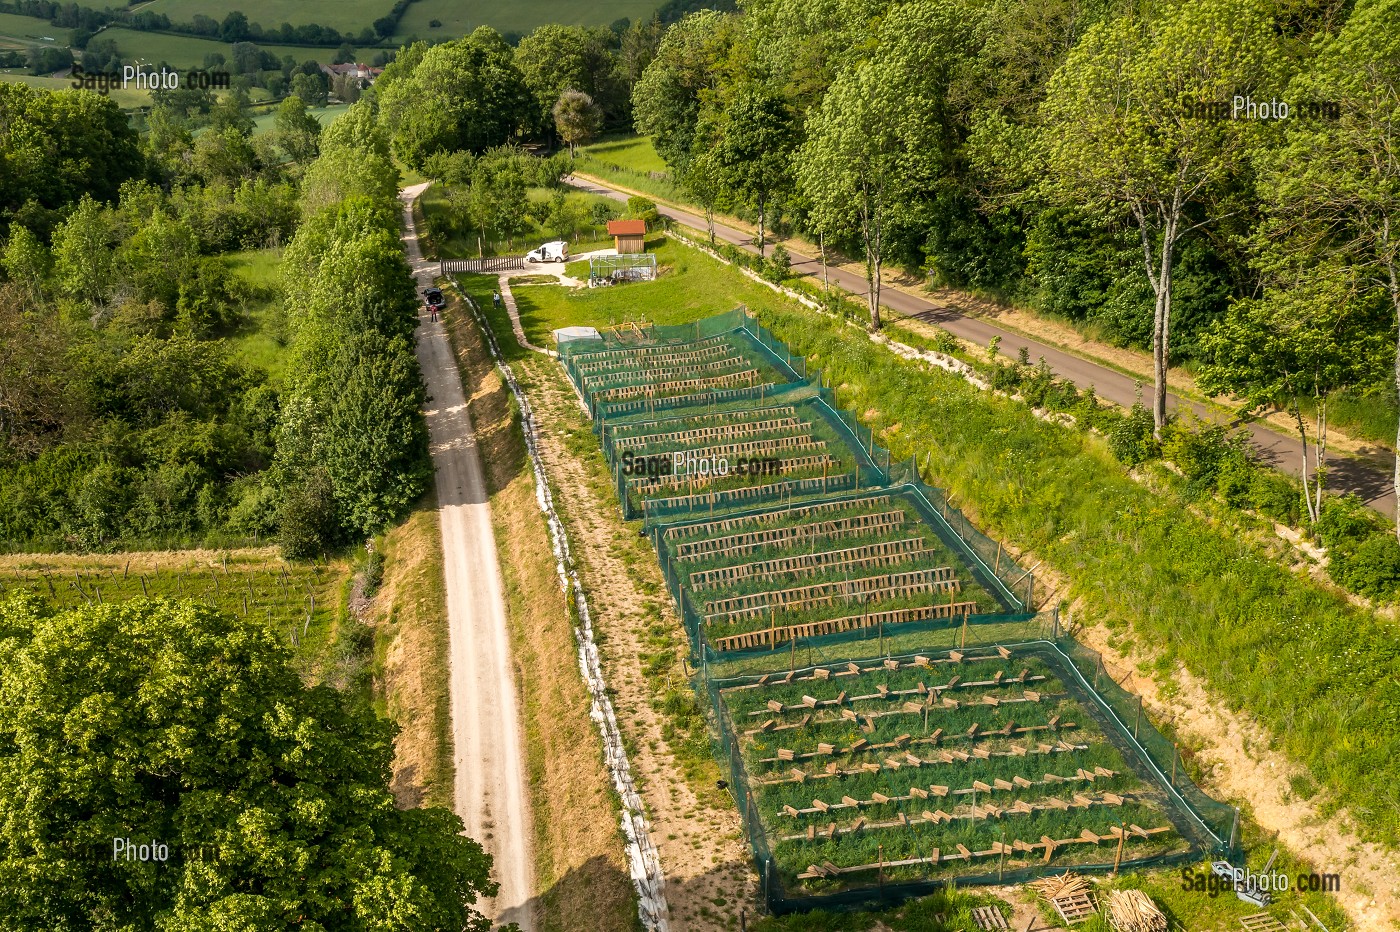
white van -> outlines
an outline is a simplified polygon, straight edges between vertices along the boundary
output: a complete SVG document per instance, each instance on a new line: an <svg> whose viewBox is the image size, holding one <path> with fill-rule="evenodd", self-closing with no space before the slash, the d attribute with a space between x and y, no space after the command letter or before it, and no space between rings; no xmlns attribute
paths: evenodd
<svg viewBox="0 0 1400 932"><path fill-rule="evenodd" d="M552 241L544 244L527 254L525 258L526 262L562 262L568 260L568 247L566 241Z"/></svg>

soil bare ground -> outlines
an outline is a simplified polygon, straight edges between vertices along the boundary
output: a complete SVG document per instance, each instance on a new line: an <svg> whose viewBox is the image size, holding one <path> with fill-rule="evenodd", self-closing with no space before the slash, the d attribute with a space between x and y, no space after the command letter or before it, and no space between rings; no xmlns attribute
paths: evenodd
<svg viewBox="0 0 1400 932"><path fill-rule="evenodd" d="M624 524L604 475L570 447L570 430L584 433L577 443L596 443L556 363L533 357L522 366L530 373L530 397L541 427L542 453L552 485L556 487L593 607L607 677L665 871L672 929L676 932L738 928L740 908L752 909L758 884L731 797L680 777L686 768L671 743L674 737L643 667L649 625L681 626L669 604L659 569L648 545ZM673 676L684 676L678 664Z"/></svg>
<svg viewBox="0 0 1400 932"><path fill-rule="evenodd" d="M417 333L417 355L430 398L426 413L439 507L450 648L450 681L456 810L470 834L493 856L495 878L501 884L497 898L483 905L487 915L503 923L516 922L523 932L533 932L533 832L530 820L514 666L510 648L502 584L483 469L462 386L443 323L422 318ZM420 288L433 282L434 266L421 257L411 204L427 185L404 189L405 248Z"/></svg>
<svg viewBox="0 0 1400 932"><path fill-rule="evenodd" d="M624 932L635 927L638 910L618 827L618 816L596 726L589 718L590 694L579 672L570 611L558 582L548 530L535 498L534 479L510 393L493 364L470 313L454 298L445 313L485 467L507 604L510 635L517 666L524 674L519 686L526 737L526 763L530 781L538 889L535 916L539 930L577 930L581 932Z"/></svg>

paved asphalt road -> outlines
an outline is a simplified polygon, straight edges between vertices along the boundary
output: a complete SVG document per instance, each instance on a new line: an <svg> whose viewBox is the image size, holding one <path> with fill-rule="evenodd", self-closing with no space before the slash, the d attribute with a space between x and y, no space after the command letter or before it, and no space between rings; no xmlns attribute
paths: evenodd
<svg viewBox="0 0 1400 932"><path fill-rule="evenodd" d="M1100 397L1128 407L1137 399L1135 379L1110 368L1003 329L981 319L969 317L952 308L890 288L881 289L881 305L902 315L930 322L971 343L985 347L993 336L1001 336L1000 351L1014 359L1024 346L1032 360L1043 357L1057 375L1083 387L1093 386ZM1358 460L1333 456L1329 460L1329 488L1355 492L1372 508L1392 518L1395 514L1395 497L1390 474ZM1264 424L1252 423L1245 426L1255 447L1267 462L1294 475L1300 474L1303 448L1299 438L1278 432ZM869 294L864 277L842 269L830 268L829 279L851 294L864 298ZM715 238L755 252L749 233L716 223ZM567 183L582 190L625 202L627 195L594 182L570 176ZM661 207L659 212L681 224L701 231L706 228L704 217L670 207ZM1201 417L1219 421L1221 414L1200 404L1168 394L1168 408L1175 411L1186 405ZM820 259L792 252L792 268L797 274L820 275Z"/></svg>

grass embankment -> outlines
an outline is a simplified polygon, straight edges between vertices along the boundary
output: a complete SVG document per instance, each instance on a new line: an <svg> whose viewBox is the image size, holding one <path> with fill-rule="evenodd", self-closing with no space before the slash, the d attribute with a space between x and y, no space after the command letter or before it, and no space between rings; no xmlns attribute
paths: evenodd
<svg viewBox="0 0 1400 932"><path fill-rule="evenodd" d="M445 313L486 474L492 516L506 596L512 646L519 675L536 842L536 877L541 892L536 916L542 930L631 930L637 923L636 903L619 832L616 800L604 762L597 730L589 716L590 698L578 668L571 609L560 588L547 526L535 499L534 478L512 397L495 368L470 312L454 297Z"/></svg>
<svg viewBox="0 0 1400 932"><path fill-rule="evenodd" d="M448 631L442 549L436 500L430 493L403 522L377 539L385 561L384 577L375 604L376 633L375 648L376 698L382 712L399 725L392 786L400 806L434 805L454 809L454 773L450 707Z"/></svg>
<svg viewBox="0 0 1400 932"><path fill-rule="evenodd" d="M688 201L685 192L674 182L669 168L656 152L648 136L625 135L618 137L610 137L578 149L574 162L575 171L593 176L608 182L665 200L681 203Z"/></svg>
<svg viewBox="0 0 1400 932"><path fill-rule="evenodd" d="M228 338L228 346L231 356L245 365L266 372L272 385L278 384L287 363L287 346L290 336L278 276L282 251L274 249L261 249L226 254L223 259L229 268L248 288L239 326Z"/></svg>

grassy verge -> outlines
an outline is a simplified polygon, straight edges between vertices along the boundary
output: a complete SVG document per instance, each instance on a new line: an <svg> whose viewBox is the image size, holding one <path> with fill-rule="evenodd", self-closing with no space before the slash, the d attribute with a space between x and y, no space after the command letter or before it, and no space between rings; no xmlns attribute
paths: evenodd
<svg viewBox="0 0 1400 932"><path fill-rule="evenodd" d="M628 135L604 140L579 148L574 161L575 170L617 185L633 189L662 199L683 203L687 195L673 180L669 168L655 151L649 137Z"/></svg>
<svg viewBox="0 0 1400 932"><path fill-rule="evenodd" d="M454 809L452 742L450 713L448 632L443 561L436 502L430 495L416 507L406 520L380 537L377 545L385 560L384 576L376 603L376 630L374 663L377 699L382 711L399 724L393 788L400 806L433 805Z"/></svg>
<svg viewBox="0 0 1400 932"><path fill-rule="evenodd" d="M618 828L618 808L603 761L597 732L588 715L590 699L577 665L570 607L560 589L547 527L534 497L534 479L513 400L491 361L477 326L459 300L453 297L446 315L486 473L491 509L505 591L513 652L521 678L520 686L536 837L536 876L541 891L537 916L542 930L630 930L637 924L636 906Z"/></svg>

